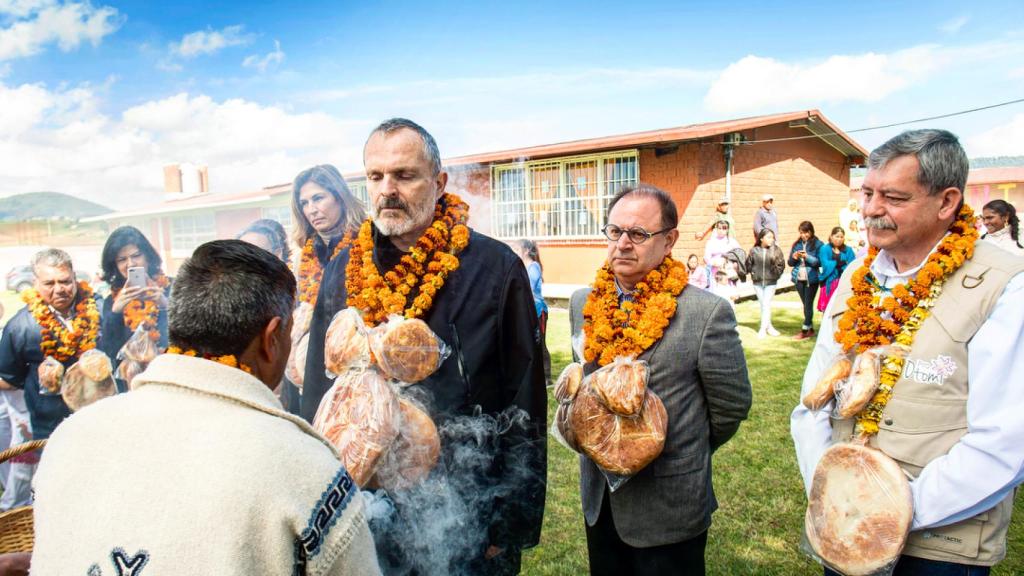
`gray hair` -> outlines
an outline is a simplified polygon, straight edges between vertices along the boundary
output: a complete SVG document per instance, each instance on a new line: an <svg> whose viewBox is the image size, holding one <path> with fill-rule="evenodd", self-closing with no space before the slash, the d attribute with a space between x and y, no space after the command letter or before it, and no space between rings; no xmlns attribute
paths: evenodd
<svg viewBox="0 0 1024 576"><path fill-rule="evenodd" d="M179 270L174 282L168 316L169 339L171 344L204 356L240 355L275 316L282 319L281 330L286 330L294 304L296 281L286 264L269 252L240 240L215 240L199 246Z"/></svg>
<svg viewBox="0 0 1024 576"><path fill-rule="evenodd" d="M434 176L440 173L442 168L440 153L435 140L430 133L421 126L410 120L398 117L386 120L377 126L370 134L367 141L372 138L374 134L381 133L388 135L400 129L407 129L412 130L419 135L423 143L423 150L424 156L428 161L431 166Z"/></svg>
<svg viewBox="0 0 1024 576"><path fill-rule="evenodd" d="M969 170L969 160L957 137L949 131L937 129L921 129L906 131L892 138L872 151L869 157L869 168L880 169L893 159L907 155L914 155L919 163L918 182L929 190L929 194L933 195L952 187L964 192Z"/></svg>
<svg viewBox="0 0 1024 576"><path fill-rule="evenodd" d="M73 266L71 256L65 251L55 248L49 248L36 253L31 260L31 265L34 272L40 264L56 268L67 268L73 270Z"/></svg>

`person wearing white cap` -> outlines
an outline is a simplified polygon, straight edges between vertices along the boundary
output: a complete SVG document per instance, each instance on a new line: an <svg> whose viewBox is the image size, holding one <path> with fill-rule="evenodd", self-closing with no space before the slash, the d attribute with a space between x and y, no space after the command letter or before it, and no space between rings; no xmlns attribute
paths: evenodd
<svg viewBox="0 0 1024 576"><path fill-rule="evenodd" d="M755 214L753 220L753 232L756 242L762 229L766 228L772 230L776 238L778 237L778 221L777 212L773 210L774 199L771 194L766 194L762 196L762 204Z"/></svg>
<svg viewBox="0 0 1024 576"><path fill-rule="evenodd" d="M735 222L729 210L730 202L728 196L722 196L716 207L716 211L707 224L699 231L694 233L694 238L698 240L703 240L711 230L715 228L719 222L724 221L729 223L728 234L729 238L735 239Z"/></svg>

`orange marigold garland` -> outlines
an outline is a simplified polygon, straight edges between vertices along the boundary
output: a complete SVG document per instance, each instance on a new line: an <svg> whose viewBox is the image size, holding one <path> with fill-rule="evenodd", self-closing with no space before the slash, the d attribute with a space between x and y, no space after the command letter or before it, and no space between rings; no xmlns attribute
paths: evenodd
<svg viewBox="0 0 1024 576"><path fill-rule="evenodd" d="M909 350L917 331L923 323L941 292L942 286L948 277L973 256L974 247L979 235L973 224L974 214L971 208L965 204L938 247L928 258L915 277L906 284L894 287L889 298L882 299L882 289L869 270L879 251L877 247L871 247L860 268L855 271L851 280L853 294L847 301L848 308L839 319L835 339L846 352L861 353L871 348L893 344L904 350ZM878 424L903 370L904 355L891 354L883 358L878 391L857 418L856 432L863 437L878 433Z"/></svg>
<svg viewBox="0 0 1024 576"><path fill-rule="evenodd" d="M72 330L68 331L35 289L29 289L22 293L22 299L27 304L32 315L41 328L41 351L44 357L52 357L62 363L77 357L82 353L96 347L99 333L100 317L93 295L93 289L85 282L81 280L78 284L78 303L75 307L75 315L72 321Z"/></svg>
<svg viewBox="0 0 1024 576"><path fill-rule="evenodd" d="M154 342L159 341L160 335L158 328L159 308L156 302L152 300L136 299L126 304L123 313L124 323L133 333L141 323L145 325L150 337ZM166 289L169 284L169 279L161 273L152 279L162 289ZM112 292L115 300L121 289L117 289Z"/></svg>
<svg viewBox="0 0 1024 576"><path fill-rule="evenodd" d="M302 250L298 270L298 293L299 301L315 306L323 273L325 267L316 256L314 248L314 238L310 237L306 242ZM353 236L351 232L347 232L339 241L327 262L333 260L340 252L351 244Z"/></svg>
<svg viewBox="0 0 1024 576"><path fill-rule="evenodd" d="M459 255L469 243L470 230L466 224L469 216L469 206L456 195L447 193L435 205L434 220L413 246L391 270L381 274L373 260L373 241L371 220L364 221L352 246L346 270L347 305L362 311L366 324L374 326L384 321L391 314L402 314L407 318L419 318L432 307L434 298L444 285L448 275L459 267Z"/></svg>
<svg viewBox="0 0 1024 576"><path fill-rule="evenodd" d="M687 285L688 275L685 265L667 256L659 266L647 274L635 287L632 301L625 300L620 304L613 274L607 264L599 270L592 289L583 308L585 341L584 346L584 359L588 362L596 361L603 367L621 356L636 357L659 340L676 312L677 305L676 298Z"/></svg>
<svg viewBox="0 0 1024 576"><path fill-rule="evenodd" d="M241 370L251 375L253 374L252 369L247 365L239 362L234 355L213 356L211 355L199 355L196 351L191 349L185 350L177 346L171 345L165 353L182 355L192 357L199 357Z"/></svg>

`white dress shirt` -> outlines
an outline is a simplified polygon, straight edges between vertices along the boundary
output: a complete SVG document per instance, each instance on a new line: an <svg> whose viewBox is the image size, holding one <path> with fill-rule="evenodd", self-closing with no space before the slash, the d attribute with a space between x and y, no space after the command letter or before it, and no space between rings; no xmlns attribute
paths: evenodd
<svg viewBox="0 0 1024 576"><path fill-rule="evenodd" d="M988 318L967 345L968 367L967 432L948 453L931 461L911 483L914 502L913 530L948 525L976 515L993 507L1024 479L1024 367L1024 276L1024 272L1011 278ZM820 411L810 411L800 403L791 414L791 432L795 445L799 467L809 494L815 468L822 455L831 443L830 406ZM841 353L841 347L834 339L831 317L834 298L825 311L816 343L804 375L801 398L809 392L835 356ZM874 276L885 288L892 288L913 278L924 263L903 272L898 271L891 257L883 249L870 267Z"/></svg>

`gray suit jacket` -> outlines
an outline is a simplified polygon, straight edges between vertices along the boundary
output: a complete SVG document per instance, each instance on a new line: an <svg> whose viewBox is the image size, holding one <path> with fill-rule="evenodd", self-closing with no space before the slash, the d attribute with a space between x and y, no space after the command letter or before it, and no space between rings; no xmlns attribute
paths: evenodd
<svg viewBox="0 0 1024 576"><path fill-rule="evenodd" d="M712 512L718 508L711 482L711 453L736 433L741 421L746 418L752 401L751 387L733 310L725 299L690 285L677 298L677 311L662 338L639 356L650 364L649 388L663 400L668 416L668 430L664 450L658 458L609 496L616 531L625 543L636 547L648 547L675 543L697 536L710 526ZM606 479L588 457L580 456L582 506L588 526L596 524L606 490ZM570 300L571 329L574 336L583 330L582 309L590 288L576 291ZM589 373L598 368L597 363L587 363L584 372Z"/></svg>

